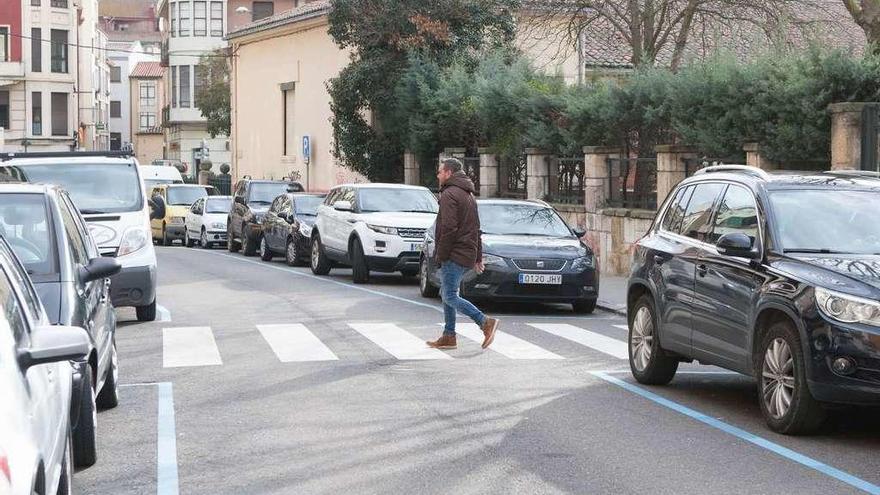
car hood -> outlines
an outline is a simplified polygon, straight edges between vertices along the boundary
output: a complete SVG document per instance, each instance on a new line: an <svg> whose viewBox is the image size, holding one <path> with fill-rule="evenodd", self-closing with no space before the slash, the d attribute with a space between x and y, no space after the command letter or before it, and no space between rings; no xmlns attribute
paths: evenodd
<svg viewBox="0 0 880 495"><path fill-rule="evenodd" d="M205 214L203 218L203 224L209 225L212 223L222 223L225 225L227 221L227 213L213 213L211 214Z"/></svg>
<svg viewBox="0 0 880 495"><path fill-rule="evenodd" d="M537 258L560 259L571 259L585 256L591 252L576 238L566 238L512 235L482 235L484 253L509 258Z"/></svg>
<svg viewBox="0 0 880 495"><path fill-rule="evenodd" d="M181 205L166 205L166 218L175 217L184 217L189 210L191 206Z"/></svg>
<svg viewBox="0 0 880 495"><path fill-rule="evenodd" d="M34 287L46 311L47 318L52 325L63 324L60 320L61 310L61 284L57 282L43 282L39 283L34 283Z"/></svg>
<svg viewBox="0 0 880 495"><path fill-rule="evenodd" d="M384 212L376 212L374 213L366 213L359 215L360 220L368 224L381 226L403 228L412 228L427 229L435 220L437 214L431 213Z"/></svg>
<svg viewBox="0 0 880 495"><path fill-rule="evenodd" d="M315 223L316 219L316 215L311 215L299 214L298 216L297 214L297 219L302 223L310 227L313 227Z"/></svg>
<svg viewBox="0 0 880 495"><path fill-rule="evenodd" d="M771 263L771 267L785 271L797 279L804 280L813 285L845 293L872 299L880 299L880 255L819 255L815 254L803 255L796 255L788 254Z"/></svg>
<svg viewBox="0 0 880 495"><path fill-rule="evenodd" d="M106 252L111 249L115 250L120 244L122 236L127 228L137 226L144 227L149 233L149 223L145 213L141 210L138 211L103 214L91 214L83 215L87 223L89 230L95 241L102 250L102 253Z"/></svg>

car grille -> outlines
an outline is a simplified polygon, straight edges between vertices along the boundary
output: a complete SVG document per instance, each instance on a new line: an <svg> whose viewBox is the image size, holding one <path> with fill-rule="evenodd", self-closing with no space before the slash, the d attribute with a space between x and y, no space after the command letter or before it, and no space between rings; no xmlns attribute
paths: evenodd
<svg viewBox="0 0 880 495"><path fill-rule="evenodd" d="M513 259L514 264L521 270L536 271L561 271L565 265L566 260L556 259Z"/></svg>
<svg viewBox="0 0 880 495"><path fill-rule="evenodd" d="M426 229L414 228L398 228L398 235L404 238L423 239L425 235Z"/></svg>

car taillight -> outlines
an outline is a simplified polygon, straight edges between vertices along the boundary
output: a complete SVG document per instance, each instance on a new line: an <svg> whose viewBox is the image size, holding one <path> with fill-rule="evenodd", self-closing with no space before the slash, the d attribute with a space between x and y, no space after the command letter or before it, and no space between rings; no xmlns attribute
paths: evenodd
<svg viewBox="0 0 880 495"><path fill-rule="evenodd" d="M4 476L8 482L11 482L11 472L9 467L8 460L7 456L0 450L0 475Z"/></svg>

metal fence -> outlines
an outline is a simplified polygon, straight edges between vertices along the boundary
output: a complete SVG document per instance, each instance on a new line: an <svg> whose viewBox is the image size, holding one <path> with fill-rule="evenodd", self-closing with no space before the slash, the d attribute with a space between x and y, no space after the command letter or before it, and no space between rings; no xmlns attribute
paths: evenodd
<svg viewBox="0 0 880 495"><path fill-rule="evenodd" d="M231 175L227 174L222 174L220 175L214 175L209 179L208 183L216 189L220 195L231 195Z"/></svg>
<svg viewBox="0 0 880 495"><path fill-rule="evenodd" d="M608 174L608 188L607 204L612 207L629 208L638 208L655 210L657 206L656 190L657 168L657 162L655 158L637 158L629 159L607 158L606 162Z"/></svg>
<svg viewBox="0 0 880 495"><path fill-rule="evenodd" d="M585 161L583 155L576 157L562 157L550 161L550 192L548 196L548 200L554 203L571 204L584 204L585 199L584 192Z"/></svg>
<svg viewBox="0 0 880 495"><path fill-rule="evenodd" d="M508 155L499 157L500 163L498 168L499 178L499 188L498 195L501 197L514 198L525 198L527 193L527 163L525 154L520 154L516 155Z"/></svg>
<svg viewBox="0 0 880 495"><path fill-rule="evenodd" d="M469 156L461 159L463 166L463 170L473 183L475 188L475 195L479 195L480 191L480 160L479 156Z"/></svg>

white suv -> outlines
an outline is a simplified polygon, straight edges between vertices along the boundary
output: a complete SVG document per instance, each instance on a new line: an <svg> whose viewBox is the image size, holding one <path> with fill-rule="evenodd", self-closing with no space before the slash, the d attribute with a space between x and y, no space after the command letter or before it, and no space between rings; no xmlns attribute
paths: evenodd
<svg viewBox="0 0 880 495"><path fill-rule="evenodd" d="M420 256L426 229L434 222L438 209L437 200L427 188L396 184L351 184L334 187L317 211L317 218L312 233L311 268L316 275L326 275L336 262L352 266L354 283L365 283L369 281L370 271L387 272L398 271L407 276L418 275Z"/></svg>

